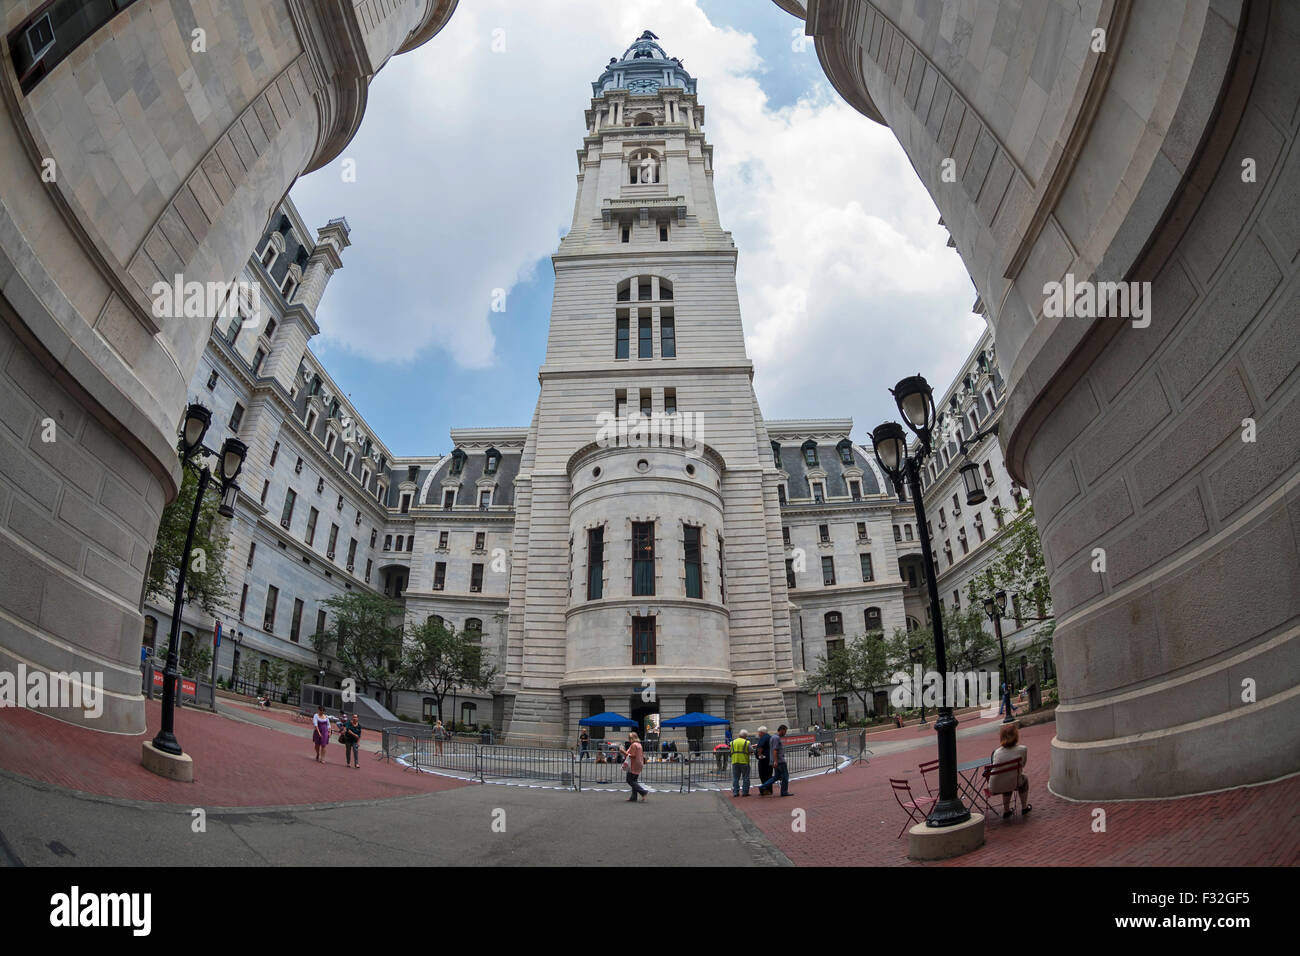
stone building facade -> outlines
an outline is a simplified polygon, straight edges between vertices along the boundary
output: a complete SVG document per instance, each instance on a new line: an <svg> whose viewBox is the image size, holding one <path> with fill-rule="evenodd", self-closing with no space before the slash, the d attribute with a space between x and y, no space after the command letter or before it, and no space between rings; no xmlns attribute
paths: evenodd
<svg viewBox="0 0 1300 956"><path fill-rule="evenodd" d="M1300 9L1275 0L1205 0L1159 5L1106 0L958 5L906 0L776 0L804 21L827 77L853 107L892 129L936 203L985 305L1009 382L1000 438L1011 475L1032 490L1059 623L1054 639L1061 693L1052 758L1051 786L1070 797L1096 799L1175 795L1270 779L1300 768L1300 695L1300 338L1296 337L1300 275L1300 146L1300 89L1294 65L1300 52Z"/></svg>
<svg viewBox="0 0 1300 956"><path fill-rule="evenodd" d="M228 283L244 269L250 248L298 175L336 159L361 123L369 81L392 56L425 43L448 21L456 0L295 2L196 4L146 0L88 5L74 0L14 0L0 14L0 348L0 561L0 667L102 672L106 704L98 728L135 734L145 729L138 663L143 576L162 506L175 495L180 475L174 441L187 390L212 334L210 317L187 318L174 309L156 310L155 282ZM77 709L59 715L78 722L86 720Z"/></svg>

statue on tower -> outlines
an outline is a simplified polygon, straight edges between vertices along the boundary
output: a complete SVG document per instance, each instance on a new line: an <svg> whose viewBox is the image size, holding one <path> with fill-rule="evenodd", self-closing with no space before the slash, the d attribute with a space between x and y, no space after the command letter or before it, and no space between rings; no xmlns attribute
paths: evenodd
<svg viewBox="0 0 1300 956"><path fill-rule="evenodd" d="M639 182L645 184L657 181L657 177L656 172L657 162L651 153L647 153L642 156L639 167Z"/></svg>

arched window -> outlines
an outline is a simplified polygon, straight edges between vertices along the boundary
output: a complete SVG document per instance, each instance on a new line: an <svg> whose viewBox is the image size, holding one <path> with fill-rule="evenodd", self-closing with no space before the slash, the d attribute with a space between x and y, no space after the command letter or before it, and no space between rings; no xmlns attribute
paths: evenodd
<svg viewBox="0 0 1300 956"><path fill-rule="evenodd" d="M629 158L629 184L651 184L660 182L660 171L661 161L652 150L642 149L632 154Z"/></svg>
<svg viewBox="0 0 1300 956"><path fill-rule="evenodd" d="M655 118L653 114L648 112L640 112L633 119L633 125L638 127L651 126L655 125Z"/></svg>
<svg viewBox="0 0 1300 956"><path fill-rule="evenodd" d="M843 626L841 612L829 612L824 615L825 629L826 636L839 635L843 635Z"/></svg>
<svg viewBox="0 0 1300 956"><path fill-rule="evenodd" d="M494 448L489 448L486 453L485 474L490 475L496 474L498 469L501 457L500 453Z"/></svg>
<svg viewBox="0 0 1300 956"><path fill-rule="evenodd" d="M869 607L864 611L865 628L867 632L879 631L883 630L881 610L877 607Z"/></svg>
<svg viewBox="0 0 1300 956"><path fill-rule="evenodd" d="M839 456L841 462L846 465L853 465L852 442L847 438L840 441L837 445L837 449Z"/></svg>
<svg viewBox="0 0 1300 956"><path fill-rule="evenodd" d="M465 621L464 630L467 636L476 640L481 638L482 628L482 623L481 619L475 618L469 618Z"/></svg>
<svg viewBox="0 0 1300 956"><path fill-rule="evenodd" d="M428 616L426 623L440 627L446 626L444 620L440 615L432 614Z"/></svg>
<svg viewBox="0 0 1300 956"><path fill-rule="evenodd" d="M817 446L814 440L810 439L802 445L802 451L805 463L809 467L816 467L818 464Z"/></svg>

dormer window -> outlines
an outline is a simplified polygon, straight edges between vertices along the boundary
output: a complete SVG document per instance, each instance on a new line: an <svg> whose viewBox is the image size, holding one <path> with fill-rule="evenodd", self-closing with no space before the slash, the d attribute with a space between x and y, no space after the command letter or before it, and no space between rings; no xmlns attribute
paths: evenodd
<svg viewBox="0 0 1300 956"><path fill-rule="evenodd" d="M484 474L489 475L493 475L497 472L501 457L499 452L495 448L491 448L487 451Z"/></svg>
<svg viewBox="0 0 1300 956"><path fill-rule="evenodd" d="M781 444L775 441L770 442L773 455L774 466L779 469L783 467L781 459Z"/></svg>
<svg viewBox="0 0 1300 956"><path fill-rule="evenodd" d="M847 438L840 441L837 446L837 450L841 462L846 465L853 465L852 443Z"/></svg>
<svg viewBox="0 0 1300 956"><path fill-rule="evenodd" d="M811 439L803 444L802 451L805 463L809 467L814 467L818 466L818 456L816 443Z"/></svg>
<svg viewBox="0 0 1300 956"><path fill-rule="evenodd" d="M457 448L452 453L452 459L450 469L450 475L460 475L463 471L467 455L461 449Z"/></svg>

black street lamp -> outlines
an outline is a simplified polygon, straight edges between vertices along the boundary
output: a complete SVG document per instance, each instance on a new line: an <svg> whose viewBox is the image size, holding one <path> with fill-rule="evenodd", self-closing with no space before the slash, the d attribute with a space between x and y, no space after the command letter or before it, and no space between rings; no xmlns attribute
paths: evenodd
<svg viewBox="0 0 1300 956"><path fill-rule="evenodd" d="M942 678L939 717L935 724L939 761L939 798L927 819L927 827L942 827L960 824L970 819L970 812L958 795L956 749L956 719L946 693L946 655L944 643L942 614L937 587L937 570L934 566L920 480L920 461L931 452L931 436L935 421L935 411L932 391L925 379L919 375L904 379L892 390L899 412L921 442L916 456L909 455L903 427L894 421L882 424L871 433L877 462L891 480L901 500L905 482L911 492L920 540L932 620L937 669Z"/></svg>
<svg viewBox="0 0 1300 956"><path fill-rule="evenodd" d="M992 596L986 597L983 602L985 613L993 622L1001 653L1002 693L1005 716L1003 723L1008 723L1014 721L1011 713L1009 673L1007 667L1004 641L1000 622L1006 610L1007 596L1005 590L999 590Z"/></svg>
<svg viewBox="0 0 1300 956"><path fill-rule="evenodd" d="M208 465L204 464L199 472L199 481L178 573L167 657L164 671L161 728L152 742L155 749L174 755L181 755L183 751L174 734L174 716L179 683L178 650L182 611L191 549L202 502L212 478ZM248 449L244 443L232 437L226 439L220 452L215 452L203 445L203 439L211 422L211 412L200 403L189 404L181 431L179 452L182 468L198 469L193 459L217 458L221 484L222 503L218 510L223 517L231 517L239 489L235 481L241 470Z"/></svg>

